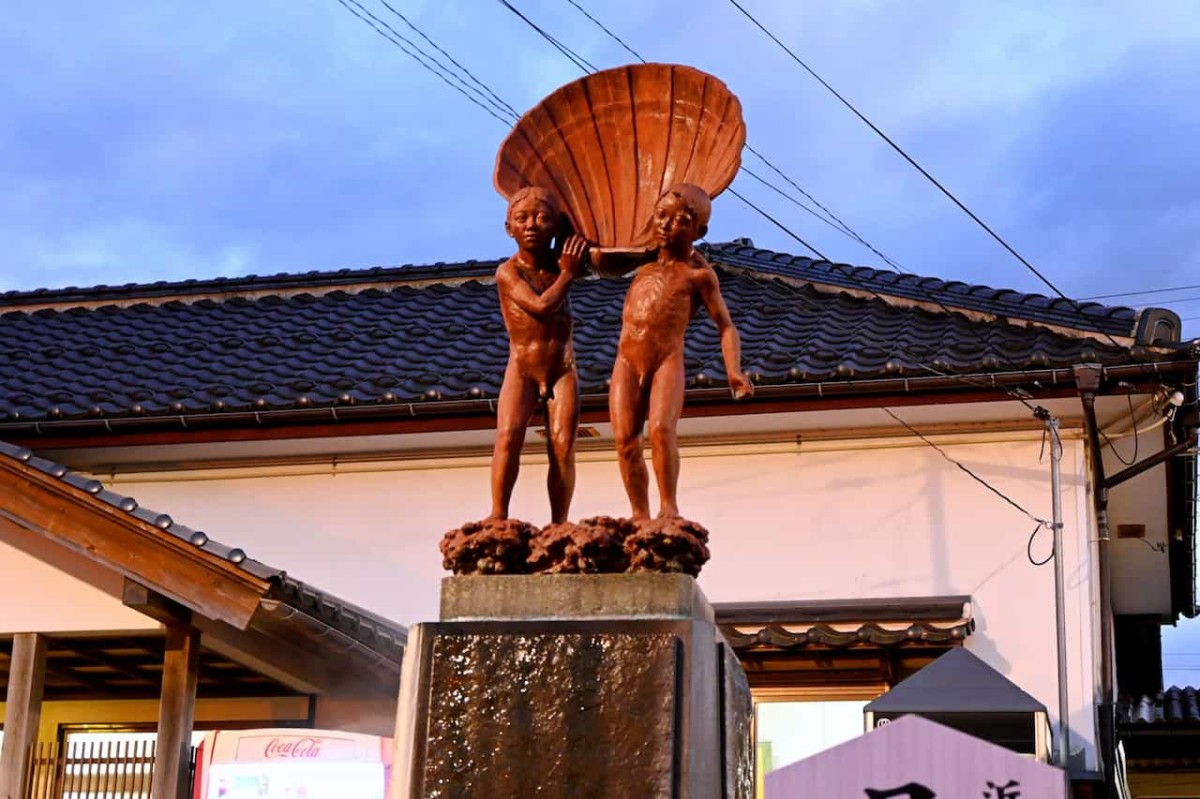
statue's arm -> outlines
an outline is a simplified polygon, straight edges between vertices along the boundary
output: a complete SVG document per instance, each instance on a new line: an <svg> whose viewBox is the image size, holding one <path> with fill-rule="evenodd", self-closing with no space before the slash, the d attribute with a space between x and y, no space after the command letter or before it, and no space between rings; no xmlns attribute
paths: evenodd
<svg viewBox="0 0 1200 799"><path fill-rule="evenodd" d="M697 290L707 312L716 325L720 334L723 357L732 393L735 399L741 399L753 395L753 384L741 369L741 347L740 336L732 320L726 304L720 291L719 282L714 270L705 263L696 273Z"/></svg>
<svg viewBox="0 0 1200 799"><path fill-rule="evenodd" d="M587 245L585 240L573 236L566 244L559 263L560 271L554 282L543 292L539 294L517 275L511 261L501 266L497 273L497 282L502 298L515 303L520 309L533 316L543 317L555 312L568 298L570 285L578 270Z"/></svg>

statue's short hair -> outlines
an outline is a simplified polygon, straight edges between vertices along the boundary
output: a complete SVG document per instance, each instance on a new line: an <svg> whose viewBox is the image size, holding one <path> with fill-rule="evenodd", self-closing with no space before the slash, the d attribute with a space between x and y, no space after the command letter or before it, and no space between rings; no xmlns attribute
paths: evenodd
<svg viewBox="0 0 1200 799"><path fill-rule="evenodd" d="M535 199L544 204L560 217L564 214L555 196L547 190L539 186L526 186L515 192L509 199L508 209L514 208L520 202L527 199Z"/></svg>
<svg viewBox="0 0 1200 799"><path fill-rule="evenodd" d="M707 227L711 216L711 200L706 192L697 185L686 183L679 183L673 185L664 192L663 197L673 195L679 198L695 215L700 226Z"/></svg>

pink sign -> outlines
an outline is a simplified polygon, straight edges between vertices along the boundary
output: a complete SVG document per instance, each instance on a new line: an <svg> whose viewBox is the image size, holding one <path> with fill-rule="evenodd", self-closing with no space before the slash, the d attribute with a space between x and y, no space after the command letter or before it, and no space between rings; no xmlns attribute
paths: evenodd
<svg viewBox="0 0 1200 799"><path fill-rule="evenodd" d="M855 739L769 773L765 779L765 799L961 799L966 796L987 799L1064 799L1067 791L1063 771L1007 749L916 716L905 716Z"/></svg>

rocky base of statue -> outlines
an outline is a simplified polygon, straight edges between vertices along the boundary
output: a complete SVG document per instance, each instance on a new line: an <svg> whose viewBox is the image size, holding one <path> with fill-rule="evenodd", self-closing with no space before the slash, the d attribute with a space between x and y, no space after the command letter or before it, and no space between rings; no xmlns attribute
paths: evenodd
<svg viewBox="0 0 1200 799"><path fill-rule="evenodd" d="M445 534L440 545L444 568L458 575L485 574L615 574L627 572L681 573L696 577L710 556L707 545L708 531L698 523L678 517L634 521L606 516L598 516L579 521L550 524L540 530L527 522L511 519L490 519L468 523Z"/></svg>
<svg viewBox="0 0 1200 799"><path fill-rule="evenodd" d="M445 534L439 546L443 559L443 567L456 574L518 574L529 573L526 563L529 553L529 541L539 531L533 525L515 519L486 519L481 521L467 523Z"/></svg>
<svg viewBox="0 0 1200 799"><path fill-rule="evenodd" d="M600 516L573 523L569 522L548 525L531 538L528 560L529 572L537 574L571 573L576 574L621 573L628 567L623 545L631 529L626 520Z"/></svg>
<svg viewBox="0 0 1200 799"><path fill-rule="evenodd" d="M711 555L707 546L709 532L698 523L679 517L646 520L633 523L633 532L625 538L624 549L628 563L626 570L632 572L648 571L653 572L683 573L696 577Z"/></svg>

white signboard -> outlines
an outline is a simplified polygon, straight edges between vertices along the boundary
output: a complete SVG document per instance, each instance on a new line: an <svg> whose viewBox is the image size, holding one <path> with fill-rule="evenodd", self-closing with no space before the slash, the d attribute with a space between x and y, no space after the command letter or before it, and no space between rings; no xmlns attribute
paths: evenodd
<svg viewBox="0 0 1200 799"><path fill-rule="evenodd" d="M1007 749L916 716L905 716L855 739L767 774L764 799L963 799L1066 799L1066 784L1063 771Z"/></svg>

